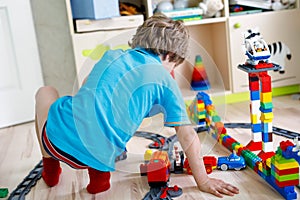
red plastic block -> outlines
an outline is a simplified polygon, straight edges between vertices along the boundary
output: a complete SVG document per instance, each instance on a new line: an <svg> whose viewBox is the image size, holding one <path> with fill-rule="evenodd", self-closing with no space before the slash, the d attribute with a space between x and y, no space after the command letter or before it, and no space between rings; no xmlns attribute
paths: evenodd
<svg viewBox="0 0 300 200"><path fill-rule="evenodd" d="M275 170L275 171L279 176L284 175L294 174L299 173L299 167L295 168L288 169L280 170L274 166Z"/></svg>
<svg viewBox="0 0 300 200"><path fill-rule="evenodd" d="M251 91L255 91L259 90L259 79L256 74L250 73L249 76L249 90Z"/></svg>
<svg viewBox="0 0 300 200"><path fill-rule="evenodd" d="M273 152L267 152L261 151L258 155L261 159L265 161L266 160L269 158L270 158L276 154Z"/></svg>
<svg viewBox="0 0 300 200"><path fill-rule="evenodd" d="M257 69L272 68L273 67L273 63L260 62L256 65L255 66L256 70Z"/></svg>
<svg viewBox="0 0 300 200"><path fill-rule="evenodd" d="M255 91L259 90L259 82L258 81L254 81L254 82L249 81L249 90L251 91Z"/></svg>
<svg viewBox="0 0 300 200"><path fill-rule="evenodd" d="M248 150L253 151L262 150L262 142L261 141L257 142L251 141L246 145L247 149L250 149Z"/></svg>
<svg viewBox="0 0 300 200"><path fill-rule="evenodd" d="M260 80L261 84L261 92L263 93L268 92L272 92L271 79L271 78L268 74L264 72L260 72L259 75Z"/></svg>
<svg viewBox="0 0 300 200"><path fill-rule="evenodd" d="M286 148L289 146L294 146L294 145L291 141L288 140L280 142L280 148L284 151L286 151Z"/></svg>
<svg viewBox="0 0 300 200"><path fill-rule="evenodd" d="M287 181L279 182L276 178L275 180L275 184L280 187L292 186L300 184L299 183L299 179Z"/></svg>

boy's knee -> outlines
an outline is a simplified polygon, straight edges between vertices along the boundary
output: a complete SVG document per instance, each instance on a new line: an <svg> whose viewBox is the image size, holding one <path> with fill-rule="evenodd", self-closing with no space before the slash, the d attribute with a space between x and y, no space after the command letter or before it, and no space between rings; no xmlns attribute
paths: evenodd
<svg viewBox="0 0 300 200"><path fill-rule="evenodd" d="M52 93L54 93L58 94L57 90L53 87L51 86L42 86L44 87L40 87L36 93L35 98L36 100L43 96L48 95Z"/></svg>

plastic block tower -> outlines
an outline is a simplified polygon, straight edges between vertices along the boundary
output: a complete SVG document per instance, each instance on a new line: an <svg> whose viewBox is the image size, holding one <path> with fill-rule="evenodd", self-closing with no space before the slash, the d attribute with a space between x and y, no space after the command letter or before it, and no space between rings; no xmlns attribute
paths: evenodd
<svg viewBox="0 0 300 200"><path fill-rule="evenodd" d="M206 93L202 92L199 92L193 100L189 107L187 108L187 112L192 122L193 122L198 125L202 126L206 126L206 110L205 105L210 105L211 103L211 101L209 97Z"/></svg>
<svg viewBox="0 0 300 200"><path fill-rule="evenodd" d="M250 96L250 110L251 122L252 140L247 146L251 151L258 150L262 150L263 155L269 154L269 156L263 158L266 159L275 154L270 153L273 151L273 140L272 136L273 128L272 124L273 118L272 90L271 83L271 77L266 72L271 68L266 68L265 71L259 71L255 70L251 71L252 72L248 71Z"/></svg>
<svg viewBox="0 0 300 200"><path fill-rule="evenodd" d="M299 159L298 161L294 158L295 154L294 153L296 152L292 152L292 148L294 147L293 143L289 141L282 141L276 152L276 156L275 154L271 159L271 175L266 179L268 183L274 187L279 193L287 199L296 199L297 195L294 190L294 186L299 184Z"/></svg>
<svg viewBox="0 0 300 200"><path fill-rule="evenodd" d="M197 55L195 59L195 63L192 75L191 86L193 90L207 90L210 88L210 84L209 83L207 74L204 66L203 63L202 59L200 55Z"/></svg>

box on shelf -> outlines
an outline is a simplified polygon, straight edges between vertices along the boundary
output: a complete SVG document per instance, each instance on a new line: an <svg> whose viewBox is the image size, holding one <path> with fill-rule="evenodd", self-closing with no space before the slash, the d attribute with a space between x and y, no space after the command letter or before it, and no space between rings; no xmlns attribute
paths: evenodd
<svg viewBox="0 0 300 200"><path fill-rule="evenodd" d="M133 15L129 16L126 16L114 17L106 19L96 20L75 20L76 32L80 33L85 32L95 31L104 30L111 30L124 29L133 28L137 27L143 23L144 19L143 15Z"/></svg>
<svg viewBox="0 0 300 200"><path fill-rule="evenodd" d="M119 1L117 0L112 0L108 1L104 0L71 0L71 7L72 11L73 19L103 19L120 16L119 9Z"/></svg>

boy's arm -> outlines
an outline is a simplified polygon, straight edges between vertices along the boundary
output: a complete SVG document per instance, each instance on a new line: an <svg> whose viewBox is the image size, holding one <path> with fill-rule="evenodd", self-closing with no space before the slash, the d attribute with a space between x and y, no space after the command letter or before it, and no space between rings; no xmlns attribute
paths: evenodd
<svg viewBox="0 0 300 200"><path fill-rule="evenodd" d="M239 190L234 186L223 181L218 179L209 178L206 172L203 160L203 156L201 154L201 144L197 134L192 126L179 126L175 127L178 139L189 161L189 164L192 170L193 175L198 187L201 191L210 193L216 195L214 196L222 197L222 194L233 196L234 194L238 194Z"/></svg>
<svg viewBox="0 0 300 200"><path fill-rule="evenodd" d="M82 86L83 85L86 83L88 76L86 76L82 82Z"/></svg>

